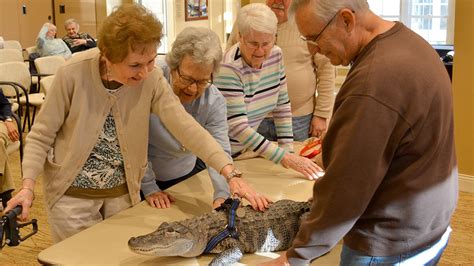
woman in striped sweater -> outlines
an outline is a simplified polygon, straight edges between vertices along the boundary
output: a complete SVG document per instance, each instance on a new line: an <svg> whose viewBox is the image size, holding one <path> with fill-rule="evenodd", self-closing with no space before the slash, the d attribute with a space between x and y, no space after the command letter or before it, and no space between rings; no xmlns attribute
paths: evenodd
<svg viewBox="0 0 474 266"><path fill-rule="evenodd" d="M239 12L237 20L240 36L239 42L233 46L225 53L219 74L214 82L226 99L227 107L227 118L229 126L229 134L232 156L236 157L242 153L250 150L275 163L281 163L284 167L293 169L301 173L309 179L314 180L323 174L322 169L309 159L293 154L293 138L291 109L287 91L286 80L281 49L274 45L277 26L277 18L270 8L264 4L250 4L243 7ZM278 145L266 139L256 131L263 119L270 113L273 117L276 125Z"/></svg>

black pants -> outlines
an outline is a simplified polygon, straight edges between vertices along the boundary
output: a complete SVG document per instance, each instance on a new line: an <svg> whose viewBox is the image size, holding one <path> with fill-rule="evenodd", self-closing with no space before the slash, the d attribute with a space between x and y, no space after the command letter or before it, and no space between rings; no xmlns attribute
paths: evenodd
<svg viewBox="0 0 474 266"><path fill-rule="evenodd" d="M207 168L205 164L201 159L197 158L196 163L193 169L187 174L181 177L174 179L166 181L163 181L155 180L159 188L163 191L170 187L171 187L189 178ZM140 195L142 200L146 199L145 198L142 192L140 190Z"/></svg>

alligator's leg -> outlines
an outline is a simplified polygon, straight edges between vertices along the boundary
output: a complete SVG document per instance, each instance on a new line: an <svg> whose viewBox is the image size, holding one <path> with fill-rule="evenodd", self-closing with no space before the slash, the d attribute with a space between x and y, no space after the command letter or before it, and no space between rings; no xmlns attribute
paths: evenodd
<svg viewBox="0 0 474 266"><path fill-rule="evenodd" d="M239 261L243 257L243 253L239 247L235 246L225 250L219 254L217 254L215 258L211 261L209 265L214 266L224 266L231 265Z"/></svg>

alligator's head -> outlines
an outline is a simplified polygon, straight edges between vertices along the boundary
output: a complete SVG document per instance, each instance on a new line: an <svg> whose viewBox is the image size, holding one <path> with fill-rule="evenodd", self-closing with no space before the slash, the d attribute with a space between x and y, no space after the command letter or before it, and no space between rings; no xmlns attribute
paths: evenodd
<svg viewBox="0 0 474 266"><path fill-rule="evenodd" d="M158 256L171 256L194 257L202 254L206 244L206 239L202 238L203 233L195 229L192 230L181 223L177 222L169 223L165 222L160 225L158 229L151 233L146 235L130 238L128 245L133 252L140 254Z"/></svg>

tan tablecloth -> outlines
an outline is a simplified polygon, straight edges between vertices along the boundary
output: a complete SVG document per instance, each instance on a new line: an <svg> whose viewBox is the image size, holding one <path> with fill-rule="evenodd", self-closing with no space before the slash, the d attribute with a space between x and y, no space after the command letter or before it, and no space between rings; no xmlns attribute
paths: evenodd
<svg viewBox="0 0 474 266"><path fill-rule="evenodd" d="M212 186L206 170L197 175L167 190L178 200L168 209L156 209L149 207L147 203L143 202L67 239L44 250L38 256L38 260L43 263L67 265L87 264L108 265L128 264L135 265L153 264L158 265L207 265L214 255L207 255L194 258L170 257L152 257L135 254L128 249L127 242L130 237L148 233L156 229L162 222L179 220L211 211L212 193ZM255 158L236 162L237 166L243 171L244 177L260 192L268 196L275 201L283 198L302 201L306 200L311 196L313 182L303 179L301 175L293 170L287 169L261 158ZM278 256L276 253L267 253L263 254L246 254L240 263L254 265L259 262ZM316 261L312 265L337 265L339 262L340 244L332 252Z"/></svg>

